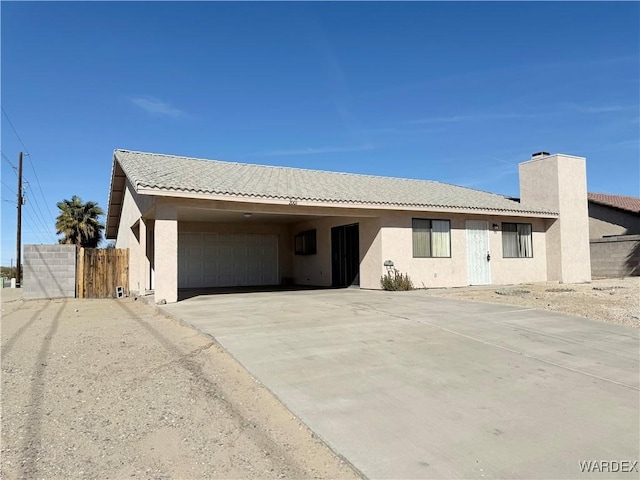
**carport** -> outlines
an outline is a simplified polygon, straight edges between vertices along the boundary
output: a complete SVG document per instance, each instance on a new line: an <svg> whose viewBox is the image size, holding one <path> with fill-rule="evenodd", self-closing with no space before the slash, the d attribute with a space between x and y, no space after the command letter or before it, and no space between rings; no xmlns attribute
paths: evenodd
<svg viewBox="0 0 640 480"><path fill-rule="evenodd" d="M301 286L332 287L361 286L377 289L382 268L379 249L374 244L380 241L380 211L348 205L330 206L323 202L306 202L302 205L294 198L262 198L258 195L213 194L187 188L161 187L156 183L159 178L175 177L179 183L194 184L199 181L198 161L188 159L188 174L168 156L144 154L143 159L148 165L139 163L141 155L118 150L114 157L106 236L117 238L116 246L130 249L130 285L133 292L153 292L157 301L176 302L179 290L249 287ZM166 160L163 174L151 173L161 160ZM130 161L128 174L122 167ZM232 175L228 181L239 181ZM147 175L154 180L144 180Z"/></svg>
<svg viewBox="0 0 640 480"><path fill-rule="evenodd" d="M157 298L164 298L162 293L174 288L167 280L175 277L177 290L229 287L268 287L298 285L302 287L344 287L360 284L360 264L367 261L372 254L370 247L378 232L379 219L366 212L328 210L322 214L296 213L282 213L267 206L201 200L173 199L170 207L164 207L160 200L149 216L154 216L151 243L153 250L148 250ZM170 259L175 249L177 253L177 273L171 271L172 263L155 261L159 258Z"/></svg>

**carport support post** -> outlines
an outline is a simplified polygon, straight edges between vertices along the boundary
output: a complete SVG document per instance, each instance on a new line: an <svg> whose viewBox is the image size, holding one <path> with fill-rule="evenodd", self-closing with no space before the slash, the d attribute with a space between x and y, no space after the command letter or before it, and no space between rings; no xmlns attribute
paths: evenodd
<svg viewBox="0 0 640 480"><path fill-rule="evenodd" d="M176 207L158 202L156 209L156 214L154 232L155 283L154 296L156 303L164 300L168 303L177 302L178 286L178 224Z"/></svg>

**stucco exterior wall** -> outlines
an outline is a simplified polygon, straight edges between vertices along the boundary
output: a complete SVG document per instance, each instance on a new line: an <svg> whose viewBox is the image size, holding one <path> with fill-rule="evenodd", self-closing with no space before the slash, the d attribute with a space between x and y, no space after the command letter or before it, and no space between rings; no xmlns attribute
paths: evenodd
<svg viewBox="0 0 640 480"><path fill-rule="evenodd" d="M601 238L605 236L624 235L636 235L640 234L640 213L633 213L595 203L590 201L588 206L589 216L589 225L590 239L594 239Z"/></svg>
<svg viewBox="0 0 640 480"><path fill-rule="evenodd" d="M547 276L545 229L545 219L534 218L460 215L428 214L421 212L399 212L382 218L382 256L378 276L387 271L381 264L386 260L392 260L396 269L409 275L417 288L431 288L464 286L469 284L467 270L467 243L466 220L483 220L489 223L489 250L491 254L490 268L492 284L512 284L545 281ZM451 258L413 258L412 223L413 218L449 220L451 227ZM533 258L503 258L501 222L532 223ZM500 226L498 232L492 229L493 224Z"/></svg>
<svg viewBox="0 0 640 480"><path fill-rule="evenodd" d="M560 215L561 239L563 252L562 267L562 281L570 283L591 281L588 204L587 197L586 162L584 158L565 156L558 156L560 195Z"/></svg>
<svg viewBox="0 0 640 480"><path fill-rule="evenodd" d="M142 216L154 207L156 200L154 196L141 195L137 194L128 180L125 181L125 190L117 237L116 238L116 248L132 248L131 241L138 241L132 235L131 228Z"/></svg>
<svg viewBox="0 0 640 480"><path fill-rule="evenodd" d="M367 289L380 289L380 277L383 273L383 265L384 259L382 253L382 243L381 222L381 218L365 218L360 221L360 227L359 231L360 239L360 256L361 260L360 267L360 287Z"/></svg>
<svg viewBox="0 0 640 480"><path fill-rule="evenodd" d="M279 272L281 277L290 277L298 285L331 286L332 279L331 242L331 228L355 223L359 225L360 249L360 288L380 289L380 277L387 271L382 262L388 259L393 260L398 270L409 274L417 287L435 288L467 285L466 220L477 219L488 221L491 258L492 284L510 284L546 280L546 261L545 220L537 218L472 216L466 215L425 214L425 212L395 212L384 217L318 217L314 219L289 225L279 224L260 224L185 222L178 222L178 232L185 233L215 232L220 233L271 233L279 235ZM451 223L451 258L413 258L412 241L412 218L448 219ZM531 223L533 232L533 258L503 258L501 222L518 222ZM312 255L294 255L293 239L296 234L309 229L316 229L317 254ZM500 231L493 231L491 227L494 223L500 226Z"/></svg>
<svg viewBox="0 0 640 480"><path fill-rule="evenodd" d="M386 269L383 265L384 261L391 260L398 271L408 274L416 288L448 287L466 285L466 245L464 219L444 214L431 214L423 212L399 212L394 214L385 216L382 220L382 256L380 268L380 275L386 273ZM412 218L450 220L451 258L413 258L412 223Z"/></svg>
<svg viewBox="0 0 640 480"><path fill-rule="evenodd" d="M129 248L129 283L131 292L140 293L150 287L150 264L146 253L147 233L147 225L142 217L147 212L152 209L155 204L155 197L137 194L128 180L126 180L121 217L116 242L116 248Z"/></svg>
<svg viewBox="0 0 640 480"><path fill-rule="evenodd" d="M564 155L550 155L519 164L521 201L523 205L535 205L559 212L559 218L549 224L546 230L547 260L548 279L552 281L570 282L581 282L590 281L591 277L589 239L589 228L586 180L586 162L584 158Z"/></svg>
<svg viewBox="0 0 640 480"><path fill-rule="evenodd" d="M379 289L379 280L381 269L381 241L379 232L380 226L380 218L360 217L318 217L315 219L298 223L293 225L290 230L290 238L305 230L316 229L317 254L313 255L294 255L292 246L290 252L292 259L292 277L297 285L332 286L331 231L333 227L357 223L359 227L360 283L360 288Z"/></svg>
<svg viewBox="0 0 640 480"><path fill-rule="evenodd" d="M543 282L547 280L547 256L546 231L548 221L536 218L526 219L510 217L512 218L492 218L489 223L497 223L501 226L501 222L530 223L532 227L532 246L533 254L532 258L503 258L502 232L490 232L490 243L492 254L491 266L492 272L492 284L515 284L531 282Z"/></svg>
<svg viewBox="0 0 640 480"><path fill-rule="evenodd" d="M154 247L155 273L154 298L156 302L164 301L168 303L172 303L177 301L178 288L178 229L177 210L175 205L169 201L157 201L154 225Z"/></svg>

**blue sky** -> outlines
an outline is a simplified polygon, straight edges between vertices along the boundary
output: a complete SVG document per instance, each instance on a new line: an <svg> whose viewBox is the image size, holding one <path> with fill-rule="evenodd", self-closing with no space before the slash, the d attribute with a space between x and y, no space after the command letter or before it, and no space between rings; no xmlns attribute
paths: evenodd
<svg viewBox="0 0 640 480"><path fill-rule="evenodd" d="M2 126L2 265L15 258L16 176L11 166L24 148L8 123L8 117L31 155L25 160L26 198L23 243L55 243L56 202L74 195L98 202L106 211L113 149L119 148L234 161L437 180L513 196L518 196L517 164L539 150L587 157L589 191L639 196L640 183L639 120L640 67L640 3L551 2L265 3L1 2Z"/></svg>

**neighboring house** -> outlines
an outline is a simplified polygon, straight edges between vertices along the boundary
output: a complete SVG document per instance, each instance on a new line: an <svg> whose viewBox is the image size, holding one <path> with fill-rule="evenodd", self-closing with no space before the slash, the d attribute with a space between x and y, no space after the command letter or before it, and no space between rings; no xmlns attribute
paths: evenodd
<svg viewBox="0 0 640 480"><path fill-rule="evenodd" d="M283 283L335 287L355 285L368 289L378 289L389 260L398 270L409 275L417 287L445 287L487 284L509 284L550 280L568 282L590 281L590 269L585 158L541 153L520 164L520 200L439 182L244 164L120 150L114 152L106 234L107 239L116 239L117 248L130 248L130 290L142 292L154 289L155 301L177 302L178 289L246 285L273 285Z"/></svg>
<svg viewBox="0 0 640 480"><path fill-rule="evenodd" d="M627 196L597 193L588 193L589 224L590 238L592 239L618 235L640 235L640 198Z"/></svg>
<svg viewBox="0 0 640 480"><path fill-rule="evenodd" d="M620 277L640 275L640 198L636 197L596 193L588 193L590 243L592 276L597 277Z"/></svg>

